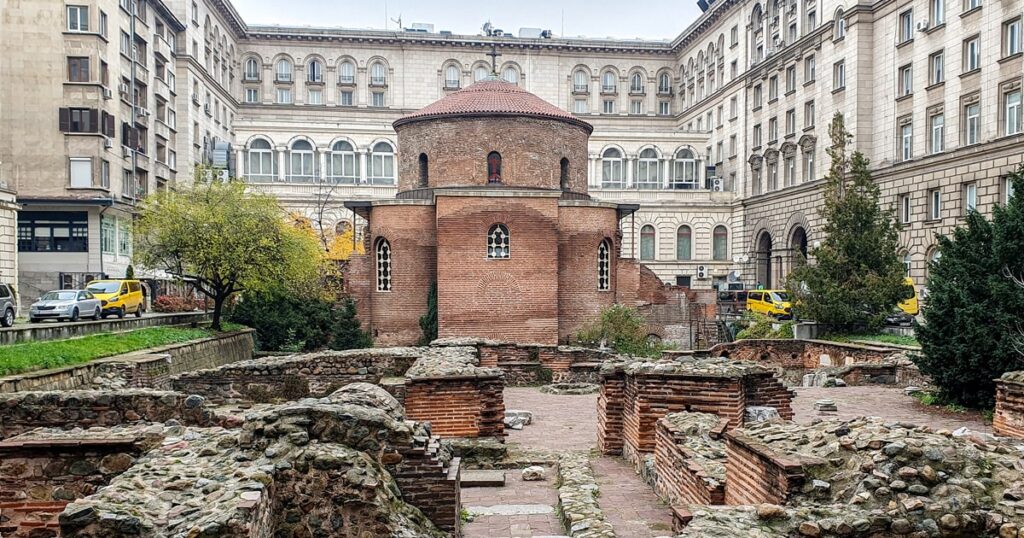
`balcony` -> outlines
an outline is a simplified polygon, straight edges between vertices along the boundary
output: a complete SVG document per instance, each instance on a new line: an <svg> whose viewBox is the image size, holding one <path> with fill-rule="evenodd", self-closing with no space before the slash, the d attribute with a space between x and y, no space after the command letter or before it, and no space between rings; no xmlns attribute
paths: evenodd
<svg viewBox="0 0 1024 538"><path fill-rule="evenodd" d="M601 93L605 95L613 95L617 93L617 86L613 85L602 85L601 89Z"/></svg>
<svg viewBox="0 0 1024 538"><path fill-rule="evenodd" d="M166 61L170 61L172 57L171 47L163 37L155 33L152 43L153 52L156 56L160 57Z"/></svg>
<svg viewBox="0 0 1024 538"><path fill-rule="evenodd" d="M166 164L157 160L154 169L154 173L155 177L159 180L170 180L174 178L174 175L167 164Z"/></svg>
<svg viewBox="0 0 1024 538"><path fill-rule="evenodd" d="M584 95L589 94L589 85L585 84L579 85L581 84L574 84L573 89L573 94L578 95Z"/></svg>
<svg viewBox="0 0 1024 538"><path fill-rule="evenodd" d="M153 86L154 94L163 98L169 101L173 99L171 94L172 90L164 80L159 78L154 78L154 82Z"/></svg>
<svg viewBox="0 0 1024 538"><path fill-rule="evenodd" d="M370 77L370 87L387 87L387 81L386 77Z"/></svg>
<svg viewBox="0 0 1024 538"><path fill-rule="evenodd" d="M326 192L330 192L330 196L339 201L350 199L373 200L385 200L394 199L397 192L397 185L346 184L334 185L335 184L314 182L304 183L269 182L264 178L246 184L251 191L272 195L280 200L297 201L309 201L323 197Z"/></svg>
<svg viewBox="0 0 1024 538"><path fill-rule="evenodd" d="M609 188L591 187L589 194L594 198L603 201L621 203L641 203L655 205L693 204L707 203L727 205L733 201L735 193L727 191L714 191L707 189L665 189Z"/></svg>
<svg viewBox="0 0 1024 538"><path fill-rule="evenodd" d="M166 140L170 140L172 137L172 133L169 126L162 121L159 120L154 122L154 134Z"/></svg>

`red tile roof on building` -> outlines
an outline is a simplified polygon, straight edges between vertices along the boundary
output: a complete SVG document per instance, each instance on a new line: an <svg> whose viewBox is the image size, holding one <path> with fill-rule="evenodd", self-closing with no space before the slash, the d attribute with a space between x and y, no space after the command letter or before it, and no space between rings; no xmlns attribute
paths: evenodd
<svg viewBox="0 0 1024 538"><path fill-rule="evenodd" d="M454 92L435 102L394 122L396 128L404 124L420 121L443 118L460 117L502 116L521 116L556 120L574 124L592 132L593 128L590 124L553 105L512 83L492 79L481 81L461 90Z"/></svg>

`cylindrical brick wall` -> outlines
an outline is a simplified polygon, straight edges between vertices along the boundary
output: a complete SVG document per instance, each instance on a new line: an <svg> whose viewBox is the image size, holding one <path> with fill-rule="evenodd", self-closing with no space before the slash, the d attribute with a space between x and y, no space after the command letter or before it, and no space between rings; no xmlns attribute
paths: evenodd
<svg viewBox="0 0 1024 538"><path fill-rule="evenodd" d="M501 185L561 190L561 159L568 159L568 191L587 193L588 131L582 127L561 121L527 117L496 117L443 118L419 121L397 126L400 149L398 156L399 192L422 188L420 154L427 156L427 187L487 186L487 155L494 150L501 154Z"/></svg>
<svg viewBox="0 0 1024 538"><path fill-rule="evenodd" d="M582 326L598 318L603 309L615 304L615 290L617 235L617 210L609 207L563 206L559 208L559 268L558 274L559 326L559 341L571 343ZM603 240L608 240L610 246L609 257L609 290L598 290L598 248Z"/></svg>

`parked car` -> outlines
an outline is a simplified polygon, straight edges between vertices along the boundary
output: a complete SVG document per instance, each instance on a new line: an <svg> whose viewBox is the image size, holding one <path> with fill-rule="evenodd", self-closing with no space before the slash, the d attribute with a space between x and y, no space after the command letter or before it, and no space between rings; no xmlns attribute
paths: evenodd
<svg viewBox="0 0 1024 538"><path fill-rule="evenodd" d="M746 307L749 311L770 316L779 319L792 319L791 300L789 292L784 290L752 290L747 293Z"/></svg>
<svg viewBox="0 0 1024 538"><path fill-rule="evenodd" d="M30 322L38 322L44 319L65 319L71 321L76 321L83 317L89 317L93 319L101 319L101 302L91 293L85 290L55 290L46 293L36 302L31 305L29 316Z"/></svg>
<svg viewBox="0 0 1024 538"><path fill-rule="evenodd" d="M0 312L2 312L2 317L0 317L0 324L4 327L11 327L14 323L17 313L17 300L15 290L9 285L4 283L0 283Z"/></svg>
<svg viewBox="0 0 1024 538"><path fill-rule="evenodd" d="M98 280L87 283L86 289L101 301L102 317L106 317L111 314L115 315L119 318L123 318L128 313L133 313L137 318L142 316L144 305L144 298L140 281L136 280Z"/></svg>
<svg viewBox="0 0 1024 538"><path fill-rule="evenodd" d="M904 277L904 284L913 292L911 297L901 302L897 306L902 312L912 317L917 315L920 311L919 303L919 299L913 279L909 277Z"/></svg>

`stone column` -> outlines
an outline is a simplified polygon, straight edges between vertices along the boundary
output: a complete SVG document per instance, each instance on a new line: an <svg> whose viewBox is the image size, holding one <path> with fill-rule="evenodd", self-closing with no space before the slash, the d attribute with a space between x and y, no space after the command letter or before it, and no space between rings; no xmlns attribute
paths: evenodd
<svg viewBox="0 0 1024 538"><path fill-rule="evenodd" d="M669 171L672 161L671 157L666 157L662 159L661 171L661 184L663 189L669 188L669 178L670 176Z"/></svg>
<svg viewBox="0 0 1024 538"><path fill-rule="evenodd" d="M240 148L236 150L235 173L236 177L246 177L247 170L244 169L244 150Z"/></svg>
<svg viewBox="0 0 1024 538"><path fill-rule="evenodd" d="M633 172L634 164L636 157L632 154L627 154L624 158L624 165L626 168L626 188L632 188L634 184Z"/></svg>
<svg viewBox="0 0 1024 538"><path fill-rule="evenodd" d="M286 159L285 150L284 146L278 146L277 150L278 154L278 181L284 182L286 178Z"/></svg>
<svg viewBox="0 0 1024 538"><path fill-rule="evenodd" d="M318 176L321 183L326 182L327 162L327 150L322 148L318 148L317 151L319 159L319 171Z"/></svg>
<svg viewBox="0 0 1024 538"><path fill-rule="evenodd" d="M368 183L367 166L368 148L357 149L357 151L359 158L359 177L357 183L364 184Z"/></svg>

